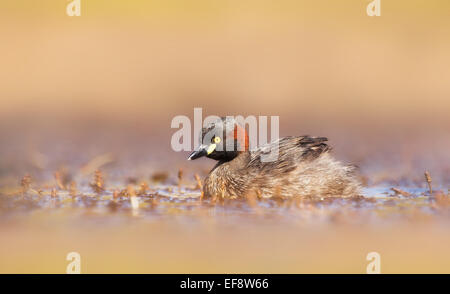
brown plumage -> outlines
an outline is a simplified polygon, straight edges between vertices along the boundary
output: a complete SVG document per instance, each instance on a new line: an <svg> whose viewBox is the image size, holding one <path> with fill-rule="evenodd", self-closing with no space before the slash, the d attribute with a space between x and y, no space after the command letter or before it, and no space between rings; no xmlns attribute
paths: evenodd
<svg viewBox="0 0 450 294"><path fill-rule="evenodd" d="M243 128L230 118L225 118L211 124L202 130L202 145L189 156L190 160L205 156L219 161L204 180L204 197L218 196L229 197L242 197L251 193L264 197L280 196L284 197L305 196L322 197L326 196L345 197L359 195L360 184L355 175L355 167L344 165L332 157L329 152L331 148L326 144L327 138L306 136L292 137L285 137L251 151L248 150L248 137ZM269 154L277 155L274 161L267 160ZM279 148L277 154L275 148Z"/></svg>

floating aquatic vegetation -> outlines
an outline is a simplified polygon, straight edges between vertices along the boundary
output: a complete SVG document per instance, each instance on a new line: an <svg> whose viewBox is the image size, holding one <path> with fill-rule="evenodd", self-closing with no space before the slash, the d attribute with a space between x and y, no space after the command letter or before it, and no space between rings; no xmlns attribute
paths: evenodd
<svg viewBox="0 0 450 294"><path fill-rule="evenodd" d="M104 181L102 172L100 170L96 170L94 174L94 180L90 185L94 191L95 192L98 194L102 193L104 190Z"/></svg>
<svg viewBox="0 0 450 294"><path fill-rule="evenodd" d="M431 177L428 171L425 171L424 176L425 174L425 179L427 183L429 190L430 195L434 194L433 193L432 184L431 186L432 181Z"/></svg>

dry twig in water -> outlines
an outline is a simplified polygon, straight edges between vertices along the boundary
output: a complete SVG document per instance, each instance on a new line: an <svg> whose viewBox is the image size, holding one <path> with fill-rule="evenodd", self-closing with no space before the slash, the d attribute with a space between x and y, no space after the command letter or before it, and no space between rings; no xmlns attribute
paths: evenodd
<svg viewBox="0 0 450 294"><path fill-rule="evenodd" d="M120 191L116 189L116 190L113 191L113 199L117 199L119 197L120 193Z"/></svg>
<svg viewBox="0 0 450 294"><path fill-rule="evenodd" d="M424 176L425 174L425 179L428 185L430 195L432 195L433 191L432 190L432 184L431 186L432 181L431 177L428 171L425 171Z"/></svg>
<svg viewBox="0 0 450 294"><path fill-rule="evenodd" d="M71 181L71 176L66 168L63 167L54 173L54 175L56 182L57 185L60 190L66 190L68 186Z"/></svg>
<svg viewBox="0 0 450 294"><path fill-rule="evenodd" d="M181 167L178 172L178 188L180 189L182 183L183 177L183 171Z"/></svg>
<svg viewBox="0 0 450 294"><path fill-rule="evenodd" d="M95 193L99 194L104 191L104 181L102 173L100 170L96 170L94 176L94 182L90 184Z"/></svg>
<svg viewBox="0 0 450 294"><path fill-rule="evenodd" d="M21 183L22 190L22 194L25 194L30 188L30 187L32 180L30 175L26 174L21 180L20 185Z"/></svg>
<svg viewBox="0 0 450 294"><path fill-rule="evenodd" d="M149 188L148 184L146 182L142 182L140 185L140 189L138 190L137 195L139 195L139 196L147 194L147 192Z"/></svg>
<svg viewBox="0 0 450 294"><path fill-rule="evenodd" d="M202 182L198 174L195 174L194 177L197 183L197 184L196 188L200 189L201 193L200 200L203 200L203 197L204 195Z"/></svg>
<svg viewBox="0 0 450 294"><path fill-rule="evenodd" d="M411 195L411 194L407 192L397 188L391 188L392 191L397 195L401 195L405 197L410 197Z"/></svg>
<svg viewBox="0 0 450 294"><path fill-rule="evenodd" d="M66 188L63 183L63 182L61 178L61 173L57 171L57 172L54 173L54 178L55 176L56 183L61 190L65 190Z"/></svg>
<svg viewBox="0 0 450 294"><path fill-rule="evenodd" d="M77 193L77 190L75 181L72 181L70 185L69 192L70 196L75 197Z"/></svg>

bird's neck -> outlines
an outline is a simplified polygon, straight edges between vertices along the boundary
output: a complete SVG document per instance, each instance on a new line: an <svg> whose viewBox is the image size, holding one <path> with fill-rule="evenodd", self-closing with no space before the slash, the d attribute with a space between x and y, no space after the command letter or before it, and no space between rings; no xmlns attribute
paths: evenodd
<svg viewBox="0 0 450 294"><path fill-rule="evenodd" d="M240 166L245 166L248 162L250 158L250 152L248 151L238 151L240 152L235 152L235 155L233 156L228 157L225 159L219 160L215 167L217 167L223 164L228 164L236 167L237 168L242 167Z"/></svg>

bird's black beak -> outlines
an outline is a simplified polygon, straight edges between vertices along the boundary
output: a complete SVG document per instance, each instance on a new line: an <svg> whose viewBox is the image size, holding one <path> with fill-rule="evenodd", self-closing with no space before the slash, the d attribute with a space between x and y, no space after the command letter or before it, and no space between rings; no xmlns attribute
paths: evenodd
<svg viewBox="0 0 450 294"><path fill-rule="evenodd" d="M188 158L188 160L194 160L196 159L207 155L207 150L206 146L201 145L198 149L192 152Z"/></svg>

